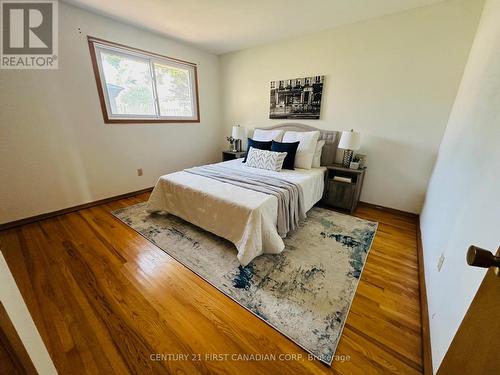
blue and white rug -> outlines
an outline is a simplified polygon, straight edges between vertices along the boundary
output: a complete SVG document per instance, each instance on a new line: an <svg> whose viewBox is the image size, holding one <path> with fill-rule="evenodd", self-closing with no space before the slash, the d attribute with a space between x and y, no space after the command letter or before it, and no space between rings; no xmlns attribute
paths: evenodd
<svg viewBox="0 0 500 375"><path fill-rule="evenodd" d="M285 240L286 249L280 255L262 255L243 268L238 264L234 245L225 240L172 215L148 214L145 209L145 202L115 211L114 215L208 282L325 363L331 364L345 322L370 248L377 229L377 223L368 221L320 208L314 208L307 213L308 217L297 231L291 232Z"/></svg>

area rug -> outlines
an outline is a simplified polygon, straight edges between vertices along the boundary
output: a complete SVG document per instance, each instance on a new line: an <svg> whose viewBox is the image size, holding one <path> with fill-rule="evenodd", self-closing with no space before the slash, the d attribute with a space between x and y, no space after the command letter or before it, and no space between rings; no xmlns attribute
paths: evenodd
<svg viewBox="0 0 500 375"><path fill-rule="evenodd" d="M377 223L368 221L320 208L310 210L300 228L290 233L284 241L287 248L279 255L263 255L255 259L247 267L240 267L236 257L236 249L233 244L172 215L148 214L145 202L136 205L114 211L115 216L239 304L244 307L323 362L331 365L368 253L377 229Z"/></svg>

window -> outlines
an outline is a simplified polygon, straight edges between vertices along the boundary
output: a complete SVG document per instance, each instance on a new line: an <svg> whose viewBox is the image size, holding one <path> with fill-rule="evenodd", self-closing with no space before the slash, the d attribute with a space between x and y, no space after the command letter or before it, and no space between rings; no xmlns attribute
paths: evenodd
<svg viewBox="0 0 500 375"><path fill-rule="evenodd" d="M94 38L88 37L89 46L100 100L105 123L141 123L164 122L199 122L197 79L197 68L195 64L143 51Z"/></svg>

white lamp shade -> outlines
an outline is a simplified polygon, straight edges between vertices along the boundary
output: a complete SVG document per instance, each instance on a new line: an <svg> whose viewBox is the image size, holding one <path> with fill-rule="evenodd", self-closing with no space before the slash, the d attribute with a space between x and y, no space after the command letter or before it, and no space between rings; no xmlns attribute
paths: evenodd
<svg viewBox="0 0 500 375"><path fill-rule="evenodd" d="M245 139L246 137L246 127L234 126L232 128L232 137L235 139Z"/></svg>
<svg viewBox="0 0 500 375"><path fill-rule="evenodd" d="M358 150L360 147L360 133L353 131L343 131L340 140L338 147L338 148L342 149L351 150Z"/></svg>

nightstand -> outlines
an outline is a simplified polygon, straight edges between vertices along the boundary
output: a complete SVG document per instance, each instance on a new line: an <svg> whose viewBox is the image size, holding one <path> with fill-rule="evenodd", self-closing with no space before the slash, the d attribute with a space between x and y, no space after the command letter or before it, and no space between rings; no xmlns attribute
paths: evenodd
<svg viewBox="0 0 500 375"><path fill-rule="evenodd" d="M360 196L366 169L352 169L343 167L340 165L331 165L327 167L325 179L325 190L323 200L325 204L339 209L348 210L351 214L355 210L358 204ZM334 179L337 178L345 180L343 181Z"/></svg>
<svg viewBox="0 0 500 375"><path fill-rule="evenodd" d="M222 160L225 161L241 158L245 157L246 153L245 151L222 151Z"/></svg>

